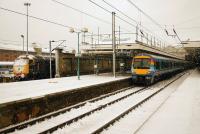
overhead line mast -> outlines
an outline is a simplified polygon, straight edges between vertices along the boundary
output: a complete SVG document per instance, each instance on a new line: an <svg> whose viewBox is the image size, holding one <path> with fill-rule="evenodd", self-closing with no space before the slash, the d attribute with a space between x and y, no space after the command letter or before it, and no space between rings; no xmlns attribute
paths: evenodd
<svg viewBox="0 0 200 134"><path fill-rule="evenodd" d="M154 19L146 13L135 4L130 0L126 0L139 11L143 14L148 18L156 25L162 30L165 31L165 30L161 24L160 24ZM163 40L166 42L168 41Z"/></svg>
<svg viewBox="0 0 200 134"><path fill-rule="evenodd" d="M163 30L164 28L156 21L150 16L141 9L135 4L130 0L127 0L129 3L142 13L147 17L153 22L155 23L153 24L155 24L160 28Z"/></svg>

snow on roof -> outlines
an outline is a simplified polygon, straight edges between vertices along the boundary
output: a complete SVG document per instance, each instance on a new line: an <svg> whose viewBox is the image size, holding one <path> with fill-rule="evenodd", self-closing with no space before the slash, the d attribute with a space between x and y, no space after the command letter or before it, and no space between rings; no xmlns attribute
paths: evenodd
<svg viewBox="0 0 200 134"><path fill-rule="evenodd" d="M23 51L23 50L22 46L17 45L13 45L8 43L5 44L0 42L0 49L7 50L22 51ZM34 48L32 48L38 46L34 44L31 45L30 44L28 50L29 48L29 52L35 52ZM45 53L49 53L49 49L42 48L42 52ZM26 51L26 46L25 49Z"/></svg>
<svg viewBox="0 0 200 134"><path fill-rule="evenodd" d="M37 58L33 55L29 54L27 55L21 55L17 58L23 58L33 59Z"/></svg>
<svg viewBox="0 0 200 134"><path fill-rule="evenodd" d="M7 50L22 51L22 48L18 46L12 45L7 45L5 46L4 44L3 46L1 42L0 44L0 49ZM60 48L64 50L62 51L68 51L66 52L72 53L74 49L73 49L69 47L65 48L66 47L61 47ZM40 48L42 49L42 53L49 53L49 48ZM31 46L29 48L29 52L35 52L34 48ZM53 54L55 51L52 51Z"/></svg>

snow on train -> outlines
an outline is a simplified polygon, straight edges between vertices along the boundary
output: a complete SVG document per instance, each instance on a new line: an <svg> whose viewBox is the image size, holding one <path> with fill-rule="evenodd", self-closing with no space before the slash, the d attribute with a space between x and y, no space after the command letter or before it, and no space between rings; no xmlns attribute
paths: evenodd
<svg viewBox="0 0 200 134"><path fill-rule="evenodd" d="M137 55L133 58L132 65L132 79L134 83L143 83L147 85L153 84L155 82L165 77L172 75L176 73L184 70L188 66L188 62L184 60L177 59L164 57L160 56L151 55L147 54L139 54L141 55Z"/></svg>

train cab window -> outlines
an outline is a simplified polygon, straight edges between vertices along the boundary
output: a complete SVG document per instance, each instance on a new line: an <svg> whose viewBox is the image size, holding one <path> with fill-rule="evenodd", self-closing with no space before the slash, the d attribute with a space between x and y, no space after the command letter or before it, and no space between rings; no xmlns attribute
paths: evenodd
<svg viewBox="0 0 200 134"><path fill-rule="evenodd" d="M14 63L14 65L23 65L28 64L28 60L26 59L20 58L22 59L16 59Z"/></svg>
<svg viewBox="0 0 200 134"><path fill-rule="evenodd" d="M150 67L150 59L146 58L136 58L135 60L134 58L133 65L134 69L149 69Z"/></svg>
<svg viewBox="0 0 200 134"><path fill-rule="evenodd" d="M166 68L167 70L170 66L169 61L166 61Z"/></svg>

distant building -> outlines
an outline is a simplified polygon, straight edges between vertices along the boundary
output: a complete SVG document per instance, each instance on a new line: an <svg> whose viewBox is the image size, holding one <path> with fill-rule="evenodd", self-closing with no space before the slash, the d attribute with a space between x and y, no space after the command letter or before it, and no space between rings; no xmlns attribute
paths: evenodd
<svg viewBox="0 0 200 134"><path fill-rule="evenodd" d="M19 56L26 53L27 52L16 50L12 50L0 49L0 61L13 61ZM35 54L37 53L33 52L29 52L29 53L34 55ZM50 55L47 53L42 53L45 55Z"/></svg>

